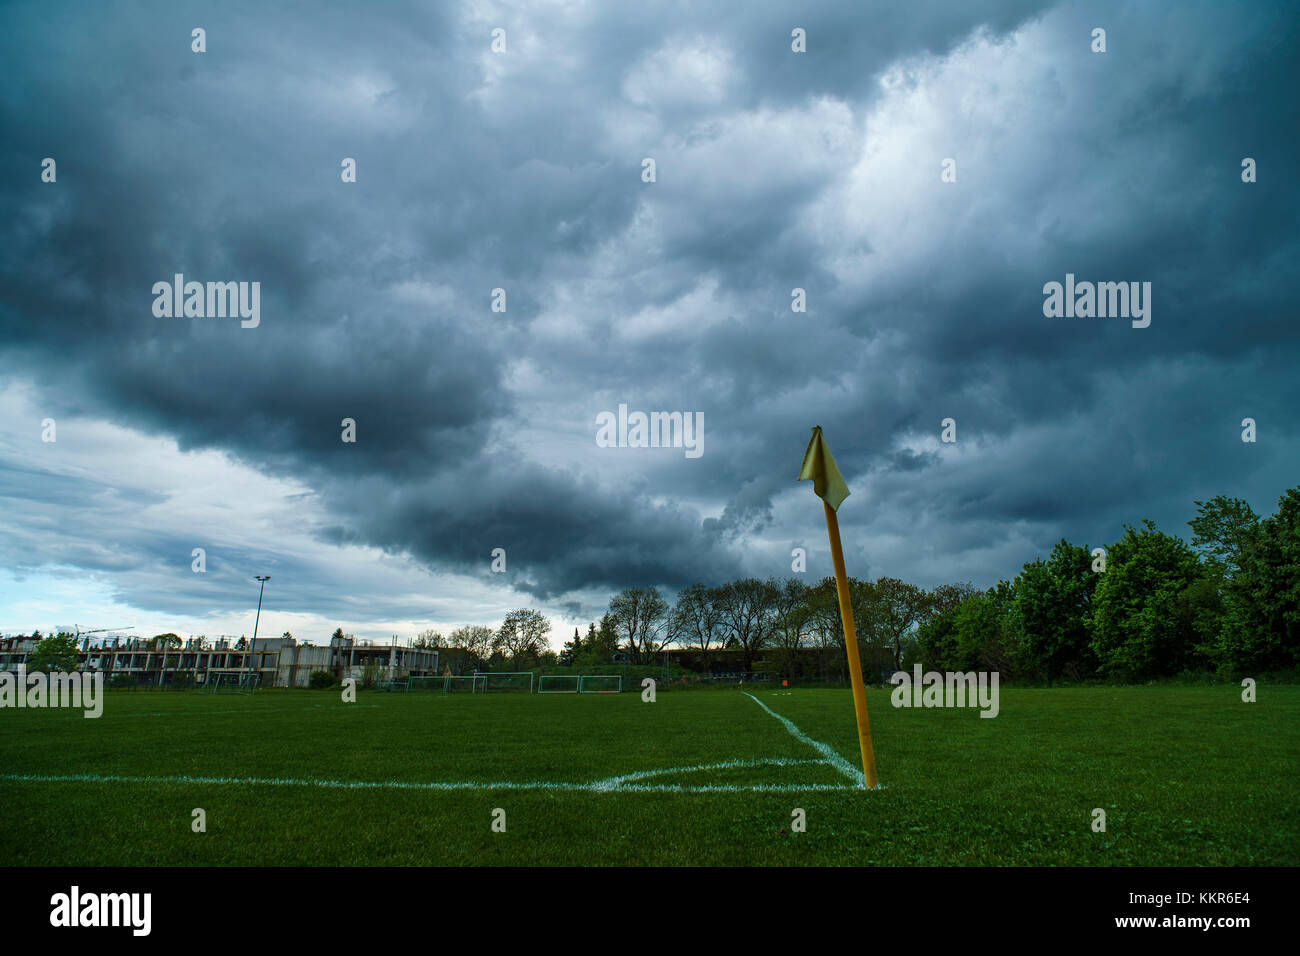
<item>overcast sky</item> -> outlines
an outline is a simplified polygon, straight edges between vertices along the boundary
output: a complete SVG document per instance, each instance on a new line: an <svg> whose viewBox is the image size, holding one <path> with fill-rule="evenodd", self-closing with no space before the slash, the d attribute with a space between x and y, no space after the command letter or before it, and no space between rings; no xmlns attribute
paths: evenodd
<svg viewBox="0 0 1300 956"><path fill-rule="evenodd" d="M137 633L251 633L259 573L271 575L259 632L323 641L336 625L367 638L499 621L511 607L538 606L554 619L554 644L600 614L617 588L790 574L793 547L807 548L809 581L831 573L820 503L796 477L811 425L821 425L853 493L839 511L850 574L989 586L1065 538L1090 546L1110 544L1143 516L1182 534L1199 497L1238 495L1266 514L1300 475L1300 345L1295 286L1300 274L1300 15L1292 3L749 3L713 3L87 4L8 4L0 12L0 509L0 631L137 624ZM1045 318L1043 285L1076 280L1151 282L1149 328L1116 318ZM155 316L153 285L178 273L188 281L260 282L260 319ZM597 415L627 409L703 413L702 450L597 446ZM1245 417L1256 419L1258 441L1240 440ZM1243 158L1256 160L1257 182L1242 182ZM192 52L193 28L206 30L206 53ZM193 548L206 549L206 573L192 571ZM491 571L493 548L505 548L506 572ZM791 50L793 29L806 30L806 53ZM940 441L943 419L955 420L956 442ZM342 441L342 419L356 420L356 442Z"/></svg>

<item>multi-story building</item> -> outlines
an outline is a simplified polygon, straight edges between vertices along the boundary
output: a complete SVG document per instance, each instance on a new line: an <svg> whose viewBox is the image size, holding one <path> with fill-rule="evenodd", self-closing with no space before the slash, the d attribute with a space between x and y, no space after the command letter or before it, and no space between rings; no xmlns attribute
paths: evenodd
<svg viewBox="0 0 1300 956"><path fill-rule="evenodd" d="M77 662L81 670L104 672L106 679L161 686L180 683L204 684L217 675L256 674L260 686L306 687L312 671L325 670L340 678L363 678L367 668L375 668L380 680L392 680L402 675L430 676L438 673L439 649L357 640L351 636L332 638L329 645L318 645L289 638L259 638L250 652L246 640L223 636L216 639L192 638L168 647L160 639L112 638L93 643L89 637L82 640ZM0 671L13 671L25 665L37 642L31 636L0 637Z"/></svg>

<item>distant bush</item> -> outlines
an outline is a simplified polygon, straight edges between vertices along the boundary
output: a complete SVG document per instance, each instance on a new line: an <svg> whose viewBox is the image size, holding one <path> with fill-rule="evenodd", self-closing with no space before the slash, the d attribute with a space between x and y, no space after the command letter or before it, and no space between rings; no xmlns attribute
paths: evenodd
<svg viewBox="0 0 1300 956"><path fill-rule="evenodd" d="M336 684L337 680L334 674L327 670L314 670L309 676L309 686L313 689L328 689Z"/></svg>

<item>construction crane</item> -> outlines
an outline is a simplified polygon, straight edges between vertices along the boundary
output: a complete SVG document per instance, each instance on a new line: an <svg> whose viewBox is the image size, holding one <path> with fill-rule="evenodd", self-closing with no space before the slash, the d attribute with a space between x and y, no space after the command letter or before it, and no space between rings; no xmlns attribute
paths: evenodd
<svg viewBox="0 0 1300 956"><path fill-rule="evenodd" d="M114 631L122 631L134 629L134 625L129 625L121 627L90 629L83 630L78 625L74 625L75 635L74 639L78 640L84 635ZM106 675L111 676L112 672L111 662L113 659L112 655L109 656L110 666L103 671Z"/></svg>
<svg viewBox="0 0 1300 956"><path fill-rule="evenodd" d="M134 625L119 627L105 628L82 630L76 625L74 625L75 634L74 637L79 640L80 636L104 632L130 630L134 629Z"/></svg>
<svg viewBox="0 0 1300 956"><path fill-rule="evenodd" d="M74 639L78 641L84 635L114 631L121 631L134 629L134 625L129 625L121 627L92 629L82 630L78 625L74 625L75 634ZM105 672L111 674L111 666Z"/></svg>

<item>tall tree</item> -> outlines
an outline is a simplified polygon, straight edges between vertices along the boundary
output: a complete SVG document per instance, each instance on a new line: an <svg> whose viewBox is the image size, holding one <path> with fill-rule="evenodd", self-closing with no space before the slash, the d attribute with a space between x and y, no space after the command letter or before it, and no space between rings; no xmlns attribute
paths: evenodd
<svg viewBox="0 0 1300 956"><path fill-rule="evenodd" d="M679 636L678 640L700 648L702 670L707 674L710 668L712 650L722 642L722 616L717 589L698 583L685 588L680 592L673 612L674 618L673 628Z"/></svg>
<svg viewBox="0 0 1300 956"><path fill-rule="evenodd" d="M611 598L609 613L619 638L624 642L636 664L652 663L655 654L675 638L670 626L672 621L669 606L656 587L624 589Z"/></svg>
<svg viewBox="0 0 1300 956"><path fill-rule="evenodd" d="M1126 536L1107 550L1107 569L1096 586L1093 598L1091 646L1098 659L1100 672L1125 679L1143 679L1177 674L1196 663L1197 636L1183 611L1186 590L1204 574L1201 562L1183 539L1162 533L1146 518L1141 529L1125 525Z"/></svg>
<svg viewBox="0 0 1300 956"><path fill-rule="evenodd" d="M893 654L895 667L901 669L905 642L913 628L921 622L927 613L929 598L926 592L912 584L889 577L880 577L874 583L878 598L873 625L883 642L888 644Z"/></svg>
<svg viewBox="0 0 1300 956"><path fill-rule="evenodd" d="M773 643L778 648L779 664L782 674L787 677L794 677L799 659L799 653L805 643L808 633L811 615L811 609L808 598L809 588L800 579L791 577L785 581L775 596L774 611Z"/></svg>
<svg viewBox="0 0 1300 956"><path fill-rule="evenodd" d="M413 642L413 647L420 648L441 648L443 645L443 637L439 631L432 629L427 629L417 634Z"/></svg>
<svg viewBox="0 0 1300 956"><path fill-rule="evenodd" d="M498 630L492 643L493 650L499 650L510 657L512 664L516 666L530 662L549 649L547 637L551 629L550 621L541 613L533 609L519 609L509 613Z"/></svg>
<svg viewBox="0 0 1300 956"><path fill-rule="evenodd" d="M470 625L454 629L447 637L450 648L463 651L475 667L486 666L490 659L495 632L491 628L478 625Z"/></svg>
<svg viewBox="0 0 1300 956"><path fill-rule="evenodd" d="M952 584L942 584L937 586L929 592L929 598L925 616L926 618L947 612L953 609L963 601L975 595L981 593L969 582Z"/></svg>
<svg viewBox="0 0 1300 956"><path fill-rule="evenodd" d="M832 670L842 676L847 666L844 651L843 627L839 609L835 577L825 577L807 591L808 614L807 629L817 649L823 678L828 679Z"/></svg>
<svg viewBox="0 0 1300 956"><path fill-rule="evenodd" d="M568 667L575 665L580 659L583 652L583 642L579 630L575 627L573 638L564 644L557 658L557 666Z"/></svg>
<svg viewBox="0 0 1300 956"><path fill-rule="evenodd" d="M1294 668L1300 663L1300 487L1287 490L1279 500L1277 512L1261 522L1240 553L1240 569L1232 578L1227 589L1227 615L1216 656L1221 666L1234 670Z"/></svg>
<svg viewBox="0 0 1300 956"><path fill-rule="evenodd" d="M583 653L580 661L584 666L588 664L599 665L610 663L618 650L619 636L613 616L607 611L602 618L598 629L593 621L583 642Z"/></svg>
<svg viewBox="0 0 1300 956"><path fill-rule="evenodd" d="M1209 560L1220 564L1228 575L1235 574L1240 568L1243 553L1250 545L1259 529L1259 519L1245 500L1219 495L1207 502L1195 501L1198 511L1197 516L1188 522L1193 532L1192 546L1197 549Z"/></svg>
<svg viewBox="0 0 1300 956"><path fill-rule="evenodd" d="M742 668L746 674L751 673L754 656L770 638L775 622L776 600L780 590L774 580L761 580L754 578L745 578L724 585L718 589L723 622L727 636L727 644L739 646L742 652Z"/></svg>
<svg viewBox="0 0 1300 956"><path fill-rule="evenodd" d="M1092 560L1088 548L1072 545L1062 538L1054 547L1049 559L1026 563L1016 581L1012 620L1017 643L1017 666L1021 672L1048 679L1063 677L1078 680L1088 676L1096 669L1096 659L1090 644L1090 629L1093 595L1101 575L1091 570Z"/></svg>

